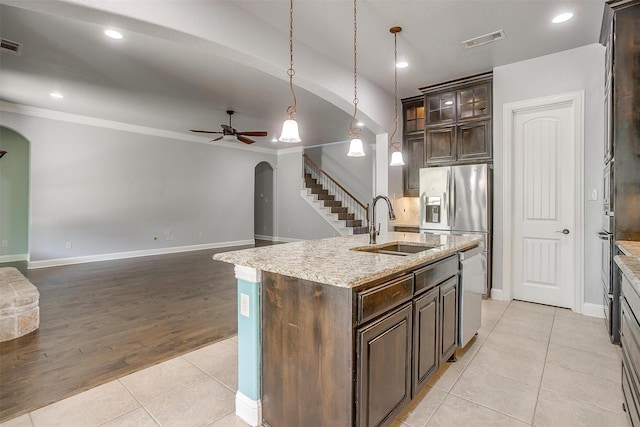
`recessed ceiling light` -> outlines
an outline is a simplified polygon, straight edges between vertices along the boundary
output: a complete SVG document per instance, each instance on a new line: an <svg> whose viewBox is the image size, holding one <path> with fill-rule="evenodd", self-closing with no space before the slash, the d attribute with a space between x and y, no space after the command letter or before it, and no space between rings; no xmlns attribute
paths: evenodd
<svg viewBox="0 0 640 427"><path fill-rule="evenodd" d="M58 92L52 92L51 91L50 96L57 99L61 99L65 97L60 93Z"/></svg>
<svg viewBox="0 0 640 427"><path fill-rule="evenodd" d="M552 22L555 23L560 23L565 22L572 18L574 13L568 12L557 15L553 18Z"/></svg>
<svg viewBox="0 0 640 427"><path fill-rule="evenodd" d="M105 35L113 39L114 39L118 40L123 39L123 35L119 32L115 30L111 29L108 29L104 31L104 33Z"/></svg>
<svg viewBox="0 0 640 427"><path fill-rule="evenodd" d="M409 64L405 61L398 61L400 62L396 63L396 68L400 68L400 69L408 67Z"/></svg>

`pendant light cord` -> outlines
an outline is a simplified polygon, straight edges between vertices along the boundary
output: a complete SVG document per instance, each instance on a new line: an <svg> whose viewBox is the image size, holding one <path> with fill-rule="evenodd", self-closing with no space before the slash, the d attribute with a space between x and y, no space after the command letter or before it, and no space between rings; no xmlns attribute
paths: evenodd
<svg viewBox="0 0 640 427"><path fill-rule="evenodd" d="M287 114L291 119L293 116L296 112L296 107L297 101L293 85L293 76L295 75L293 53L293 0L290 0L289 23L289 37L290 59L290 68L286 71L289 77L290 89L292 94L293 100L293 104L287 107Z"/></svg>
<svg viewBox="0 0 640 427"><path fill-rule="evenodd" d="M394 149L400 151L399 144L401 143L393 141L398 129L398 114L397 91L398 93L397 86L397 33L398 31L393 32L394 36L394 104L395 108L394 129L392 134L390 138L390 147Z"/></svg>
<svg viewBox="0 0 640 427"><path fill-rule="evenodd" d="M353 125L355 124L357 119L358 105L359 101L357 95L357 0L354 0L353 7L353 14L354 18L353 22L354 28L354 39L353 43L354 47L354 97L353 101L354 107L354 112L350 124L349 136L353 139L359 138L361 128Z"/></svg>

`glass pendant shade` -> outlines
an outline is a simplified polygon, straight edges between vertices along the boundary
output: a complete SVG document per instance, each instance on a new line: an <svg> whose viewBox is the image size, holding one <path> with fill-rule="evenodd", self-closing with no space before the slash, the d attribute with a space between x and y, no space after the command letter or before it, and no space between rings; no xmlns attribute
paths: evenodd
<svg viewBox="0 0 640 427"><path fill-rule="evenodd" d="M279 139L282 142L293 143L302 142L299 135L298 124L293 118L289 118L283 122L283 125L281 135Z"/></svg>
<svg viewBox="0 0 640 427"><path fill-rule="evenodd" d="M347 154L350 157L361 157L365 156L365 153L363 149L363 144L362 140L358 138L355 138L351 140L349 150Z"/></svg>
<svg viewBox="0 0 640 427"><path fill-rule="evenodd" d="M391 159L390 166L403 166L405 165L401 151L393 151L392 154Z"/></svg>

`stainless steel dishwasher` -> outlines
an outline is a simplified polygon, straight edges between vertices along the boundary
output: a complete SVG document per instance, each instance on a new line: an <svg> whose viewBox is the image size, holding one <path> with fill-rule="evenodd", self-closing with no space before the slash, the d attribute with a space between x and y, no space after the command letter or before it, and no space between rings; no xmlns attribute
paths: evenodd
<svg viewBox="0 0 640 427"><path fill-rule="evenodd" d="M462 348L466 346L471 339L477 332L481 325L481 316L482 296L485 288L486 274L486 255L482 246L476 247L459 253L461 275L459 295L459 316L458 347Z"/></svg>

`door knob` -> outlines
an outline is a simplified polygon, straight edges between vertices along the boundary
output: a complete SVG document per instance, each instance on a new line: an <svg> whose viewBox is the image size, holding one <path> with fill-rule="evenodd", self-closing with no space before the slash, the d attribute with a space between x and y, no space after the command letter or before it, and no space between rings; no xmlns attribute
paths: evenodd
<svg viewBox="0 0 640 427"><path fill-rule="evenodd" d="M570 233L571 232L567 229L564 229L560 231L556 231L556 233L561 233L566 235Z"/></svg>

